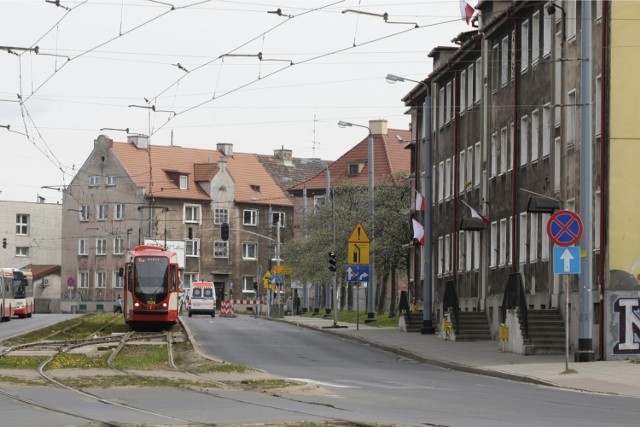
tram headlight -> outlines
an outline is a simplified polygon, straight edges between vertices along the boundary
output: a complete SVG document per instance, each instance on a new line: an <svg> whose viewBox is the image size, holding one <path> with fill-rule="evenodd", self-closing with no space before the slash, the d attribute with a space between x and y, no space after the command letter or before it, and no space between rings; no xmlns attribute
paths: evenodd
<svg viewBox="0 0 640 427"><path fill-rule="evenodd" d="M134 305L135 308L139 308L140 306L141 305L137 302L135 302Z"/></svg>
<svg viewBox="0 0 640 427"><path fill-rule="evenodd" d="M163 308L167 308L168 306L168 305L166 302L162 304Z"/></svg>

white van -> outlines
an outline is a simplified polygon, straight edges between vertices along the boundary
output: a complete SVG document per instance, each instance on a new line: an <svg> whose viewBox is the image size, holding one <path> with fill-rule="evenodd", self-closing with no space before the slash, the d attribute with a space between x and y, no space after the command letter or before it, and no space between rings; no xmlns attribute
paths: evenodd
<svg viewBox="0 0 640 427"><path fill-rule="evenodd" d="M216 301L215 288L213 282L192 282L190 290L188 304L188 314L190 318L194 314L209 314L213 317L215 317L216 307Z"/></svg>

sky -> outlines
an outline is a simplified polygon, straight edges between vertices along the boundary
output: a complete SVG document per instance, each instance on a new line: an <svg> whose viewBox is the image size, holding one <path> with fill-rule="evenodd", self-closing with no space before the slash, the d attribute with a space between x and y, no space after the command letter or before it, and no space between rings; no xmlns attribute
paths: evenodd
<svg viewBox="0 0 640 427"><path fill-rule="evenodd" d="M424 80L433 68L429 52L436 46L452 46L451 40L461 32L472 30L461 17L459 0L236 0L0 0L0 200L36 202L39 195L48 203L62 202L62 191L86 160L98 135L105 134L117 142L126 142L128 133L150 135L150 144L214 149L219 142L232 143L234 151L273 155L274 149L292 149L294 157L335 160L369 134L361 127L339 128L336 123L342 120L366 126L370 120L386 119L390 128L409 129L410 118L401 99L416 85L411 82L386 83L385 76L390 73L414 80Z"/></svg>

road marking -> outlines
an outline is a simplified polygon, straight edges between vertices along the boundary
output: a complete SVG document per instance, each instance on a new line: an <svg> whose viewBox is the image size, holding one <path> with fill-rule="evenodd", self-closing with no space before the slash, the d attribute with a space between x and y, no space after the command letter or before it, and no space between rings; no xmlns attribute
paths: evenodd
<svg viewBox="0 0 640 427"><path fill-rule="evenodd" d="M359 387L353 386L343 385L332 383L302 378L287 378L287 380L304 382L323 386L338 388L357 388Z"/></svg>

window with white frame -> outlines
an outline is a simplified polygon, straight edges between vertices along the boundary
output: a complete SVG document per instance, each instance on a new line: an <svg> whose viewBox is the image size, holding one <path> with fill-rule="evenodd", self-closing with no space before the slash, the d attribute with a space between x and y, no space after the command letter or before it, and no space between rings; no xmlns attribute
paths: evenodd
<svg viewBox="0 0 640 427"><path fill-rule="evenodd" d="M500 158L499 165L500 163L499 174L505 174L508 168L508 161L509 157L508 148L508 141L507 128L506 126L501 129L500 140L500 151L499 156Z"/></svg>
<svg viewBox="0 0 640 427"><path fill-rule="evenodd" d="M567 133L566 140L568 146L573 145L576 141L576 132L577 104L576 91L575 89L568 93L567 100L567 106L566 110L567 114L566 133Z"/></svg>
<svg viewBox="0 0 640 427"><path fill-rule="evenodd" d="M555 192L559 192L561 183L561 160L562 156L561 145L561 141L560 137L557 137L554 142L554 166L553 164L554 172L554 181L553 183Z"/></svg>
<svg viewBox="0 0 640 427"><path fill-rule="evenodd" d="M449 200L451 196L452 192L452 185L451 181L452 175L452 162L451 158L449 158L445 160L445 200Z"/></svg>
<svg viewBox="0 0 640 427"><path fill-rule="evenodd" d="M531 115L531 159L532 163L538 161L539 151L539 110L535 108Z"/></svg>
<svg viewBox="0 0 640 427"><path fill-rule="evenodd" d="M114 205L114 220L123 220L124 218L124 213L125 205L122 203L118 203Z"/></svg>
<svg viewBox="0 0 640 427"><path fill-rule="evenodd" d="M255 292L253 284L257 282L256 277L252 275L246 275L242 277L242 292L244 293L251 292Z"/></svg>
<svg viewBox="0 0 640 427"><path fill-rule="evenodd" d="M596 191L594 195L593 223L593 228L592 232L593 238L593 251L600 251L600 220L601 198L601 191Z"/></svg>
<svg viewBox="0 0 640 427"><path fill-rule="evenodd" d="M185 204L184 207L184 223L200 223L201 215L201 206L197 205Z"/></svg>
<svg viewBox="0 0 640 427"><path fill-rule="evenodd" d="M116 186L116 182L117 182L116 176L110 175L112 176L108 176L106 180L106 186L110 187L112 186Z"/></svg>
<svg viewBox="0 0 640 427"><path fill-rule="evenodd" d="M473 186L473 165L474 155L473 146L467 147L467 154L466 175L465 173L466 178L465 187L470 191Z"/></svg>
<svg viewBox="0 0 640 427"><path fill-rule="evenodd" d="M542 129L542 157L545 158L550 155L551 133L551 107L549 103L546 103L543 108Z"/></svg>
<svg viewBox="0 0 640 427"><path fill-rule="evenodd" d="M481 142L477 142L475 145L474 154L474 187L479 187L480 183L481 173L482 153L481 146Z"/></svg>
<svg viewBox="0 0 640 427"><path fill-rule="evenodd" d="M181 287L181 288L186 289L191 287L193 283L199 281L199 273L194 272L190 272L188 273L184 273L182 276L183 281Z"/></svg>
<svg viewBox="0 0 640 427"><path fill-rule="evenodd" d="M228 241L214 241L214 258L228 258L229 256L229 250Z"/></svg>
<svg viewBox="0 0 640 427"><path fill-rule="evenodd" d="M475 78L474 101L475 103L479 103L481 99L481 94L483 85L482 84L482 75L480 71L481 69L481 58L477 58L475 65Z"/></svg>
<svg viewBox="0 0 640 427"><path fill-rule="evenodd" d="M444 236L444 263L443 270L444 268L444 273L448 274L451 270L450 258L451 252L451 236L452 235L448 234Z"/></svg>
<svg viewBox="0 0 640 427"><path fill-rule="evenodd" d="M500 61L501 69L501 75L500 82L502 87L506 86L509 80L509 36L502 38L501 47L501 63Z"/></svg>
<svg viewBox="0 0 640 427"><path fill-rule="evenodd" d="M438 239L438 244L437 265L437 270L438 276L442 276L443 272L444 252L443 242L443 238L441 235Z"/></svg>
<svg viewBox="0 0 640 427"><path fill-rule="evenodd" d="M555 121L556 126L559 126L561 122L562 96L562 72L563 62L561 61L563 40L561 31L558 31L555 36L554 51L555 51L554 60L554 94L553 103L556 104Z"/></svg>
<svg viewBox="0 0 640 427"><path fill-rule="evenodd" d="M495 44L492 49L491 54L492 62L491 81L492 89L492 93L496 93L499 86L499 74L500 70L499 66L500 62L499 49L499 45Z"/></svg>
<svg viewBox="0 0 640 427"><path fill-rule="evenodd" d="M514 154L514 146L515 148L514 142L515 138L514 131L514 123L510 122L509 126L508 139L508 146L509 146L508 150L509 154L508 165L508 169L509 171L513 170L514 160L513 156Z"/></svg>
<svg viewBox="0 0 640 427"><path fill-rule="evenodd" d="M537 261L538 231L539 233L538 223L539 219L537 213L530 213L530 227L529 250L529 261L532 263Z"/></svg>
<svg viewBox="0 0 640 427"><path fill-rule="evenodd" d="M463 70L460 74L460 94L459 111L460 115L464 114L464 113L466 106L466 102L465 98L467 93L466 88L466 83L467 79L465 70Z"/></svg>
<svg viewBox="0 0 640 427"><path fill-rule="evenodd" d="M474 82L475 66L473 63L468 67L467 78L467 94L466 98L467 102L467 108L470 109L472 108L474 100Z"/></svg>
<svg viewBox="0 0 640 427"><path fill-rule="evenodd" d="M532 22L531 20L532 30L531 55L532 65L536 65L539 59L540 45L540 14L537 10L532 16Z"/></svg>
<svg viewBox="0 0 640 427"><path fill-rule="evenodd" d="M512 248L513 238L513 216L509 216L508 219L507 241L508 255L508 265L512 265L513 263L513 252Z"/></svg>
<svg viewBox="0 0 640 427"><path fill-rule="evenodd" d="M181 190L185 190L188 189L188 179L187 175L180 175L179 180L179 185Z"/></svg>
<svg viewBox="0 0 640 427"><path fill-rule="evenodd" d="M443 127L444 123L445 101L444 87L439 89L438 104L438 110L437 108L438 116L438 123L440 128Z"/></svg>
<svg viewBox="0 0 640 427"><path fill-rule="evenodd" d="M96 241L96 255L106 255L107 251L107 242L106 238L97 238Z"/></svg>
<svg viewBox="0 0 640 427"><path fill-rule="evenodd" d="M550 218L550 214L546 213L542 213L541 216L542 225L541 242L541 261L549 261L550 245L550 241L548 233L546 231L546 226Z"/></svg>
<svg viewBox="0 0 640 427"><path fill-rule="evenodd" d="M95 288L106 288L107 283L107 275L106 271L96 271L95 276Z"/></svg>
<svg viewBox="0 0 640 427"><path fill-rule="evenodd" d="M102 221L107 220L108 214L107 215L108 206L105 204L97 204L96 207L96 220L98 221Z"/></svg>
<svg viewBox="0 0 640 427"><path fill-rule="evenodd" d="M453 89L452 82L448 82L446 85L445 111L445 123L449 123L451 121L452 117L451 111Z"/></svg>
<svg viewBox="0 0 640 427"><path fill-rule="evenodd" d="M215 208L214 211L214 224L219 225L219 224L228 223L229 221L229 212L227 208Z"/></svg>
<svg viewBox="0 0 640 427"><path fill-rule="evenodd" d="M326 199L326 196L324 195L314 195L313 200L313 205L314 213L318 207L325 203Z"/></svg>
<svg viewBox="0 0 640 427"><path fill-rule="evenodd" d="M120 237L116 237L113 241L113 254L116 255L123 255L124 253L124 238Z"/></svg>
<svg viewBox="0 0 640 427"><path fill-rule="evenodd" d="M272 212L272 220L271 222L273 226L277 226L278 222L279 223L281 228L284 228L286 223L285 220L285 213L283 212Z"/></svg>
<svg viewBox="0 0 640 427"><path fill-rule="evenodd" d="M95 175L89 177L89 187L96 187L98 186L100 181L100 177Z"/></svg>
<svg viewBox="0 0 640 427"><path fill-rule="evenodd" d="M79 206L79 220L82 222L88 221L90 218L90 206L88 205L83 205Z"/></svg>
<svg viewBox="0 0 640 427"><path fill-rule="evenodd" d="M460 272L464 272L465 262L466 249L465 246L466 241L465 238L465 231L459 231L458 234L458 269Z"/></svg>
<svg viewBox="0 0 640 427"><path fill-rule="evenodd" d="M17 214L16 217L16 235L24 236L28 235L29 231L29 215L25 214Z"/></svg>
<svg viewBox="0 0 640 427"><path fill-rule="evenodd" d="M596 8L595 16L596 20L600 20L602 17L602 3L597 1L595 2Z"/></svg>
<svg viewBox="0 0 640 427"><path fill-rule="evenodd" d="M86 238L80 238L78 241L78 255L82 255L84 256L88 255L88 239Z"/></svg>
<svg viewBox="0 0 640 427"><path fill-rule="evenodd" d="M112 276L113 289L119 289L123 288L124 278L120 274L118 270L114 270Z"/></svg>
<svg viewBox="0 0 640 427"><path fill-rule="evenodd" d="M16 247L15 256L18 257L28 257L29 255L29 248L27 247Z"/></svg>
<svg viewBox="0 0 640 427"><path fill-rule="evenodd" d="M83 270L79 271L78 272L77 281L78 287L79 289L88 288L89 288L89 271Z"/></svg>
<svg viewBox="0 0 640 427"><path fill-rule="evenodd" d="M432 167L432 176L431 174L432 180L431 178L432 184L432 193L433 197L437 197L436 188L437 175L436 174L436 167L435 163ZM435 200L432 200L433 204L435 204Z"/></svg>
<svg viewBox="0 0 640 427"><path fill-rule="evenodd" d="M524 72L528 69L529 63L529 21L525 20L521 25L521 44L520 42L521 48L521 71Z"/></svg>
<svg viewBox="0 0 640 427"><path fill-rule="evenodd" d="M506 218L504 218L499 220L499 243L498 258L498 262L499 266L506 266L507 242Z"/></svg>
<svg viewBox="0 0 640 427"><path fill-rule="evenodd" d="M459 164L458 168L459 176L459 193L463 193L465 189L465 177L466 151L462 150L459 155Z"/></svg>
<svg viewBox="0 0 640 427"><path fill-rule="evenodd" d="M199 257L199 242L198 238L193 240L186 240L185 245L185 256L190 257Z"/></svg>
<svg viewBox="0 0 640 427"><path fill-rule="evenodd" d="M512 54L510 60L510 68L511 72L510 73L511 81L513 81L515 77L516 71L516 57L515 52L517 51L516 40L516 34L515 30L512 30L511 35L511 50Z"/></svg>
<svg viewBox="0 0 640 427"><path fill-rule="evenodd" d="M438 202L442 202L444 198L444 163L445 162L441 161L438 166Z"/></svg>
<svg viewBox="0 0 640 427"><path fill-rule="evenodd" d="M543 18L543 44L542 48L543 52L543 57L548 57L551 52L551 42L553 31L552 20L552 16L544 13Z"/></svg>
<svg viewBox="0 0 640 427"><path fill-rule="evenodd" d="M602 100L601 81L602 83L601 75L597 75L595 82L594 105L595 115L594 119L595 121L594 125L595 129L595 136L601 136L601 128L602 106Z"/></svg>
<svg viewBox="0 0 640 427"><path fill-rule="evenodd" d="M472 259L475 255L473 252L474 247L473 246L472 239L474 232L468 231L465 234L465 241L466 252L465 263L465 267L467 271L471 271L473 266Z"/></svg>
<svg viewBox="0 0 640 427"><path fill-rule="evenodd" d="M257 259L257 243L253 242L243 242L242 245L242 254L243 260L253 260Z"/></svg>
<svg viewBox="0 0 640 427"><path fill-rule="evenodd" d="M570 40L576 37L577 19L577 0L566 0L564 3L564 7L566 10L566 17L562 16L558 18L565 19L566 25L566 39ZM556 15L561 15L560 13Z"/></svg>
<svg viewBox="0 0 640 427"><path fill-rule="evenodd" d="M473 270L475 271L479 270L480 266L481 241L480 243L481 236L479 230L478 232L474 232L473 243L474 248L473 253Z"/></svg>
<svg viewBox="0 0 640 427"><path fill-rule="evenodd" d="M254 209L247 209L243 210L243 225L252 226L257 226L258 224L258 210Z"/></svg>
<svg viewBox="0 0 640 427"><path fill-rule="evenodd" d="M519 260L520 264L526 263L527 259L527 213L520 213L519 234Z"/></svg>
<svg viewBox="0 0 640 427"><path fill-rule="evenodd" d="M528 161L528 116L526 115L521 117L520 130L520 147L519 145L520 153L520 166L525 166Z"/></svg>
<svg viewBox="0 0 640 427"><path fill-rule="evenodd" d="M490 176L490 178L494 178L497 174L498 159L497 148L497 133L493 133L491 136L491 148L490 146L491 153Z"/></svg>
<svg viewBox="0 0 640 427"><path fill-rule="evenodd" d="M490 246L489 263L489 267L495 268L497 263L498 241L498 224L495 220L491 223L490 238Z"/></svg>

